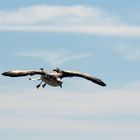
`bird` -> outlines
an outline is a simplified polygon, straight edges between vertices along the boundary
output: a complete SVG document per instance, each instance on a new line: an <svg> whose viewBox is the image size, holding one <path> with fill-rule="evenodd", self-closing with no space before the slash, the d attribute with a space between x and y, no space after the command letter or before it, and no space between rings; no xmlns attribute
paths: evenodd
<svg viewBox="0 0 140 140"><path fill-rule="evenodd" d="M36 86L37 89L40 88L41 85L43 89L47 84L54 87L60 87L62 88L63 81L62 80L63 78L68 77L80 77L90 81L94 83L104 87L105 85L106 87L106 83L105 83L101 80L95 77L88 75L88 74L77 71L63 70L62 70L58 68L52 70L54 71L48 72L49 71L44 71L43 67L42 69L41 67L40 70L13 70L5 72L2 73L3 76L15 77L32 76L36 75L40 75L40 77L36 78L32 79L34 78L29 78L29 80L38 80L42 81Z"/></svg>

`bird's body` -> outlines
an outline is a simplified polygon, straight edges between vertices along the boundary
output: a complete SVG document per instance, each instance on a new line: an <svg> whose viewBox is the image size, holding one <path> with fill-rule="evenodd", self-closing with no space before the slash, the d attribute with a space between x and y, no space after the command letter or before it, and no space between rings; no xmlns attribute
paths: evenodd
<svg viewBox="0 0 140 140"><path fill-rule="evenodd" d="M57 77L50 76L46 75L48 76L44 75L43 75L39 78L44 82L48 84L48 85L56 87L57 86L61 86L62 85L62 81L56 78Z"/></svg>
<svg viewBox="0 0 140 140"><path fill-rule="evenodd" d="M58 86L62 87L62 83L61 79L67 77L79 77L84 78L91 81L92 82L97 84L101 86L106 86L106 84L104 82L97 78L84 73L73 71L67 71L58 69L58 68L53 70L52 72L48 72L44 71L42 68L39 70L14 70L2 73L2 75L6 76L15 77L28 76L28 75L32 76L38 74L36 75L40 75L40 77L35 79L28 78L30 79L28 80L41 80L40 84L35 87L39 88L43 82L45 83L42 85L43 89L46 85L47 84L51 86L57 87Z"/></svg>

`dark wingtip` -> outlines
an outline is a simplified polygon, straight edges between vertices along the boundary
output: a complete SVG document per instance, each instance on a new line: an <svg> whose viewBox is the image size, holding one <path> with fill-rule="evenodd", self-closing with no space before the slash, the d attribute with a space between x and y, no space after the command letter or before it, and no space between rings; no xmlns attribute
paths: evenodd
<svg viewBox="0 0 140 140"><path fill-rule="evenodd" d="M5 72L0 75L7 76L7 72Z"/></svg>
<svg viewBox="0 0 140 140"><path fill-rule="evenodd" d="M12 76L10 70L9 72L5 72L0 75L7 76L13 77L13 74Z"/></svg>
<svg viewBox="0 0 140 140"><path fill-rule="evenodd" d="M102 83L102 86L106 86L106 84L104 83Z"/></svg>
<svg viewBox="0 0 140 140"><path fill-rule="evenodd" d="M102 81L100 79L99 82L96 84L100 84L98 85L105 87L106 85L107 84Z"/></svg>
<svg viewBox="0 0 140 140"><path fill-rule="evenodd" d="M106 86L106 82L105 84L103 81L100 81L100 85L102 86Z"/></svg>

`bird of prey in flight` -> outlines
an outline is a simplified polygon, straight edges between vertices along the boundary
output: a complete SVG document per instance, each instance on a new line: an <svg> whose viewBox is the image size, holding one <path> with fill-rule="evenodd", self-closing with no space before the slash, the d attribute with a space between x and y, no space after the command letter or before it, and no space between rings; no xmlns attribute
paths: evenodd
<svg viewBox="0 0 140 140"><path fill-rule="evenodd" d="M57 87L58 86L62 87L62 85L63 83L61 79L62 79L66 77L79 77L84 78L88 80L101 86L106 86L106 84L101 80L95 77L88 75L88 74L75 71L73 71L61 70L57 68L55 70L54 68L52 72L43 71L45 70L42 68L39 69L41 70L14 70L2 73L2 75L12 77L18 77L31 75L30 76L36 75L40 75L40 77L38 78L34 78L36 79L29 78L29 80L41 80L40 84L35 87L39 88L42 84L43 89L46 85L47 84L51 86Z"/></svg>

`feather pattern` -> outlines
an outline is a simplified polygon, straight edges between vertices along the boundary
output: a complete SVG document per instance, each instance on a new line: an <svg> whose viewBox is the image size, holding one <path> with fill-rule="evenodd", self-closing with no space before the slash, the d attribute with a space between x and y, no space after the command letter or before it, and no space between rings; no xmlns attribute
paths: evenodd
<svg viewBox="0 0 140 140"><path fill-rule="evenodd" d="M2 75L12 77L17 77L28 76L28 75L32 76L37 74L38 75L42 75L40 76L40 80L41 80L46 83L52 86L58 86L62 87L62 82L63 81L59 80L67 77L80 77L90 81L97 84L101 86L106 86L106 85L102 80L95 77L89 75L85 73L82 73L77 71L73 71L61 70L57 68L58 69L55 69L51 72L44 71L42 68L39 70L15 70L9 71L2 73ZM38 87L40 86L42 82L37 86Z"/></svg>
<svg viewBox="0 0 140 140"><path fill-rule="evenodd" d="M101 80L95 77L89 75L85 73L83 73L76 71L64 71L59 69L57 69L53 71L55 71L60 74L56 76L59 76L60 79L67 77L79 77L84 78L88 80L101 86L106 86L106 84Z"/></svg>
<svg viewBox="0 0 140 140"><path fill-rule="evenodd" d="M2 73L2 75L6 76L15 77L28 76L28 75L32 76L38 74L40 75L44 75L47 74L43 71L39 70L12 70L14 71L10 71Z"/></svg>

